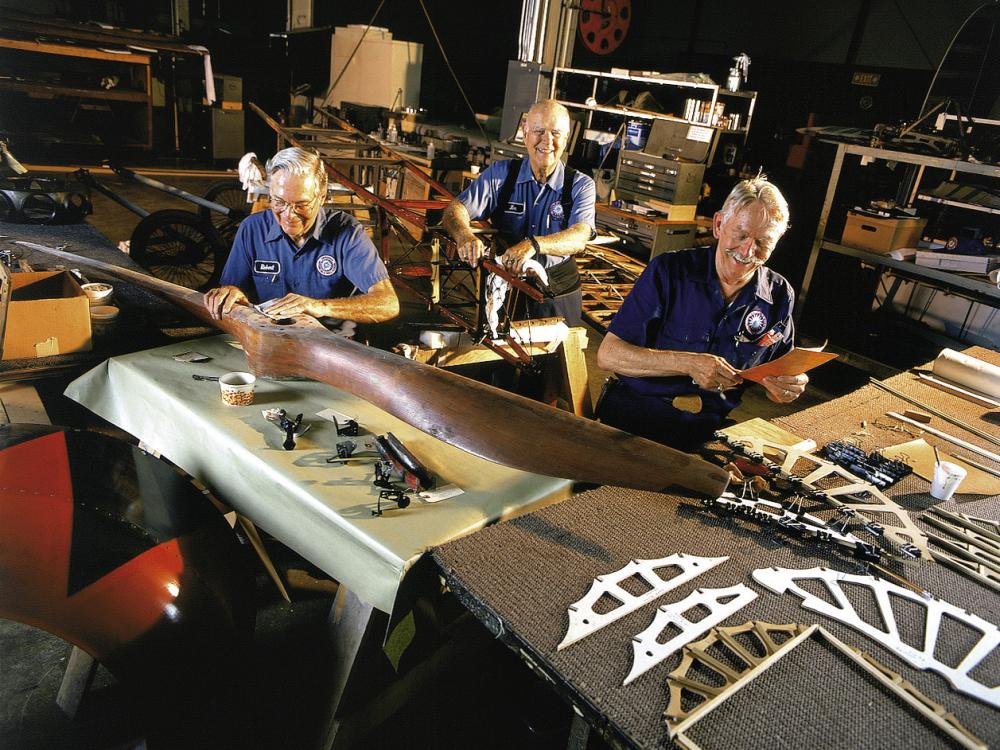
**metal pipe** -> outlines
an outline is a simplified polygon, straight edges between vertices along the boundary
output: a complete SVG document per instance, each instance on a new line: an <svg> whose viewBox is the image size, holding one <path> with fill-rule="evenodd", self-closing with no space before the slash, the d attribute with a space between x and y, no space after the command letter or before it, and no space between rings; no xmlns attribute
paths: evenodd
<svg viewBox="0 0 1000 750"><path fill-rule="evenodd" d="M545 43L547 32L548 14L550 3L554 0L539 0L542 5L542 11L537 27L536 58L535 62L541 63L545 63Z"/></svg>
<svg viewBox="0 0 1000 750"><path fill-rule="evenodd" d="M974 435L995 445L1000 445L1000 439L986 432L964 422L905 394L881 381L872 378L870 381L872 385L897 397Z"/></svg>
<svg viewBox="0 0 1000 750"><path fill-rule="evenodd" d="M78 181L87 186L100 192L109 198L142 218L148 217L151 213L113 192L108 188L96 180L85 169L81 169L74 173Z"/></svg>
<svg viewBox="0 0 1000 750"><path fill-rule="evenodd" d="M991 460L1000 463L1000 455L979 447L968 442L906 417L894 412L887 412L887 416L911 425L923 430L928 433L941 438Z"/></svg>
<svg viewBox="0 0 1000 750"><path fill-rule="evenodd" d="M136 173L124 167L112 166L113 171L120 176L176 196L226 216L230 216L232 209L159 181Z"/></svg>

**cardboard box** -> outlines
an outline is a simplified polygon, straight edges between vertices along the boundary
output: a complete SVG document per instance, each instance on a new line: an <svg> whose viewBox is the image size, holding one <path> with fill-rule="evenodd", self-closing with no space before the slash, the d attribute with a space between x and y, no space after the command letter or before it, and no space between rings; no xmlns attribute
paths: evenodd
<svg viewBox="0 0 1000 750"><path fill-rule="evenodd" d="M1000 265L1000 256L995 255L979 256L973 256L948 253L925 251L917 251L915 261L917 265L945 270L961 271L965 272L987 274L992 270Z"/></svg>
<svg viewBox="0 0 1000 750"><path fill-rule="evenodd" d="M914 247L921 238L928 219L918 217L889 219L866 216L849 211L840 243L846 246L882 254L886 254L898 248Z"/></svg>
<svg viewBox="0 0 1000 750"><path fill-rule="evenodd" d="M11 295L8 309L2 359L33 358L91 350L92 344L89 300L75 279L67 271L11 273Z"/></svg>

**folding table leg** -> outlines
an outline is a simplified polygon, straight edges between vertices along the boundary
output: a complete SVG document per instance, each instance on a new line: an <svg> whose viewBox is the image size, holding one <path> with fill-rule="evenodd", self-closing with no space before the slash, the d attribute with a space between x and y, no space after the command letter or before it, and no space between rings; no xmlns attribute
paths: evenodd
<svg viewBox="0 0 1000 750"><path fill-rule="evenodd" d="M366 664L373 650L379 651L389 616L360 599L342 584L338 589L330 617L333 656L334 662L331 683L331 692L324 732L320 746L324 750L331 750L335 745L338 733L344 720L341 709L346 696L370 682L366 677Z"/></svg>

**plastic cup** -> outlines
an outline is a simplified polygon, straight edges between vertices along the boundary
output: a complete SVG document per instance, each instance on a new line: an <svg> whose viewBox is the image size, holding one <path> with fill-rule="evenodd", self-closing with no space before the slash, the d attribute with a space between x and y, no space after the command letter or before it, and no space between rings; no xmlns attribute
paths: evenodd
<svg viewBox="0 0 1000 750"><path fill-rule="evenodd" d="M219 377L222 401L228 405L235 406L245 406L253 403L256 378L253 374L246 372L231 372Z"/></svg>
<svg viewBox="0 0 1000 750"><path fill-rule="evenodd" d="M948 461L940 461L935 464L934 478L930 490L931 497L945 502L950 499L966 476L967 472L965 468Z"/></svg>

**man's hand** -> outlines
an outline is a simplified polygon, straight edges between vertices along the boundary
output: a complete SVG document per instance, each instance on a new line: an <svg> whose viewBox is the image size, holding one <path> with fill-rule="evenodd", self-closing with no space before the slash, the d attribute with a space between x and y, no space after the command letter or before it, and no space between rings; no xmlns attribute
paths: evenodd
<svg viewBox="0 0 1000 750"><path fill-rule="evenodd" d="M775 403L790 403L803 394L809 379L806 373L792 376L767 376L761 382L767 392L768 398Z"/></svg>
<svg viewBox="0 0 1000 750"><path fill-rule="evenodd" d="M327 315L328 306L325 301L316 299L294 293L290 293L266 306L266 311L268 315L279 318L292 317L298 314L306 314L317 318Z"/></svg>
<svg viewBox="0 0 1000 750"><path fill-rule="evenodd" d="M524 273L524 262L535 255L534 249L529 240L523 240L508 248L506 252L498 258L501 264L511 273L519 276Z"/></svg>
<svg viewBox="0 0 1000 750"><path fill-rule="evenodd" d="M228 314L236 304L249 305L249 300L241 289L235 286L224 286L207 291L204 297L204 305L214 319L219 320L224 314Z"/></svg>
<svg viewBox="0 0 1000 750"><path fill-rule="evenodd" d="M734 368L722 357L706 353L683 354L687 364L686 368L694 383L704 390L722 392L743 382L738 370Z"/></svg>
<svg viewBox="0 0 1000 750"><path fill-rule="evenodd" d="M459 258L474 268L478 265L480 259L486 255L486 248L484 243L471 231L462 235L456 240L457 250Z"/></svg>

